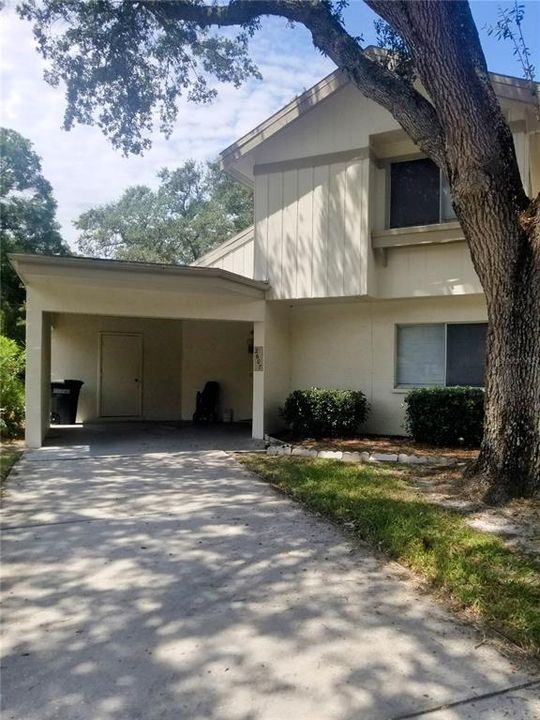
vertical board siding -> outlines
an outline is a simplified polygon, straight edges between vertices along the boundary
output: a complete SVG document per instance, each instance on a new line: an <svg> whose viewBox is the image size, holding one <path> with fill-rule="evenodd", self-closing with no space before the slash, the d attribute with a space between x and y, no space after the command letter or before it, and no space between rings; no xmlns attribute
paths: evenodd
<svg viewBox="0 0 540 720"><path fill-rule="evenodd" d="M328 205L329 183L329 166L322 166L314 167L312 247L312 288L311 297L326 297L327 277L327 253L328 231Z"/></svg>
<svg viewBox="0 0 540 720"><path fill-rule="evenodd" d="M360 202L359 206L360 232L361 241L359 245L360 253L359 280L360 286L358 290L360 294L366 294L368 291L368 274L373 268L373 264L369 262L372 254L371 243L371 208L374 203L371 178L372 172L372 164L370 158L363 160L360 164Z"/></svg>
<svg viewBox="0 0 540 720"><path fill-rule="evenodd" d="M345 228L344 219L345 185L345 171L346 167L344 163L330 165L329 173L328 223L328 240L326 248L327 281L326 292L327 296L342 296L344 283L344 232Z"/></svg>
<svg viewBox="0 0 540 720"><path fill-rule="evenodd" d="M298 199L298 170L291 170L283 173L283 225L281 261L282 270L281 277L281 297L293 297L295 293L297 266L297 254L296 249L297 245Z"/></svg>
<svg viewBox="0 0 540 720"><path fill-rule="evenodd" d="M314 181L313 176L314 168L305 168L298 171L298 205L297 230L298 234L297 241L296 278L295 297L311 297L312 287L312 240L313 218L313 193Z"/></svg>
<svg viewBox="0 0 540 720"><path fill-rule="evenodd" d="M249 273L251 274L243 273L247 276L253 278L255 277L254 270L254 247L255 243L253 241L244 245L244 267L251 272Z"/></svg>
<svg viewBox="0 0 540 720"><path fill-rule="evenodd" d="M346 190L344 214L345 226L345 254L347 271L344 275L344 295L353 295L360 294L361 289L362 257L361 249L362 237L361 218L362 204L361 181L361 163L350 163L346 170Z"/></svg>
<svg viewBox="0 0 540 720"><path fill-rule="evenodd" d="M366 159L287 170L257 176L255 194L255 278L270 280L271 296L276 299L353 296L366 293L368 260L370 256L369 237L369 201L370 162Z"/></svg>
<svg viewBox="0 0 540 720"><path fill-rule="evenodd" d="M530 163L529 160L529 140L528 135L524 132L515 132L513 135L513 139L517 162L522 182L526 191L530 193L529 172Z"/></svg>
<svg viewBox="0 0 540 720"><path fill-rule="evenodd" d="M256 178L254 197L254 211L255 215L254 236L255 240L254 253L254 278L258 280L268 280L267 257L268 223L268 175L261 175Z"/></svg>
<svg viewBox="0 0 540 720"><path fill-rule="evenodd" d="M283 230L283 180L281 171L268 175L268 229L266 255L267 275L272 286L273 292L276 297L282 297L281 289Z"/></svg>
<svg viewBox="0 0 540 720"><path fill-rule="evenodd" d="M209 262L204 266L214 267L235 273L250 278L254 278L254 240L252 237L239 246L227 251Z"/></svg>

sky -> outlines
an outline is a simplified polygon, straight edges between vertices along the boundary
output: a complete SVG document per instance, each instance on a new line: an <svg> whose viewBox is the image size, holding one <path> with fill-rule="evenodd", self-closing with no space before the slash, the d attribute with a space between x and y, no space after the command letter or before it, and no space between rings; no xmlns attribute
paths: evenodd
<svg viewBox="0 0 540 720"><path fill-rule="evenodd" d="M72 223L82 212L101 204L116 200L129 185L142 184L157 187L157 171L162 167L175 168L191 157L201 161L214 158L226 147L334 69L333 64L314 49L306 30L300 27L290 28L280 19L267 19L252 43L252 54L263 76L263 81L251 80L238 89L220 84L218 98L210 105L182 105L174 131L169 141L157 133L153 136L153 147L142 156L123 157L95 127L77 126L68 133L61 128L65 106L62 88L51 88L42 78L44 63L36 51L29 23L19 19L14 10L17 0L7 0L6 8L0 13L0 123L30 139L41 158L44 176L51 182L58 205L57 215L65 239L76 249L77 232ZM510 1L476 0L470 3L491 71L520 76L522 69L513 56L511 44L488 37L485 26L496 21L498 8L510 6ZM352 0L345 16L347 29L355 35L362 35L366 44L374 41L373 14L361 0ZM526 39L540 75L540 0L520 0L526 6Z"/></svg>

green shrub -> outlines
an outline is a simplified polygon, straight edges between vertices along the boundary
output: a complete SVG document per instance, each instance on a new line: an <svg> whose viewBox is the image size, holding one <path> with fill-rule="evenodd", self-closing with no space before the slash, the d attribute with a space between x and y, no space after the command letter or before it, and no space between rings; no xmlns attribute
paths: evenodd
<svg viewBox="0 0 540 720"><path fill-rule="evenodd" d="M406 428L416 441L431 443L435 445L477 447L482 440L484 410L484 392L482 388L468 387L431 387L412 390L405 398L406 408Z"/></svg>
<svg viewBox="0 0 540 720"><path fill-rule="evenodd" d="M291 433L296 437L314 437L312 438L350 436L356 433L360 424L366 420L369 410L369 406L362 391L335 389L329 389L313 387L307 390L297 390L291 393L286 400L281 412Z"/></svg>
<svg viewBox="0 0 540 720"><path fill-rule="evenodd" d="M24 386L21 378L25 365L24 352L15 341L0 335L0 435L5 438L15 437L21 433L24 421Z"/></svg>

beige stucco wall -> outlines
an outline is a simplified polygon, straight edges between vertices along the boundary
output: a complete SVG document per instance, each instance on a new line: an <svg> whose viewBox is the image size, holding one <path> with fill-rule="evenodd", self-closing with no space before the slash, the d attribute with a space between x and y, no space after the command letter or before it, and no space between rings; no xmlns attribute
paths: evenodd
<svg viewBox="0 0 540 720"><path fill-rule="evenodd" d="M111 284L101 283L97 273L94 278L89 278L87 283L70 281L69 277L64 280L33 282L32 293L34 304L46 311L118 316L167 318L172 319L193 318L227 320L249 320L262 319L264 315L264 300L219 292L217 288L215 292L198 293L194 292L181 292L166 288L168 278L161 278L161 287L152 288L143 276L131 285L122 285L122 277L113 278Z"/></svg>
<svg viewBox="0 0 540 720"><path fill-rule="evenodd" d="M386 265L381 262L378 263L377 277L377 296L381 298L397 298L477 294L482 293L482 288L478 277L473 267L468 246L464 241L446 244L388 248L386 258Z"/></svg>
<svg viewBox="0 0 540 720"><path fill-rule="evenodd" d="M153 420L177 420L181 418L182 332L182 321L136 318L103 317L84 315L55 314L53 318L51 376L52 380L77 379L84 381L79 401L78 422L93 421L98 417L98 396L99 340L100 332L132 332L142 334L143 344L142 419Z"/></svg>
<svg viewBox="0 0 540 720"><path fill-rule="evenodd" d="M278 410L290 391L290 310L288 304L280 303L267 303L264 324L255 324L255 344L264 346L263 372L255 375L262 375L262 384L264 395L264 416L265 432L270 432L281 427L283 423Z"/></svg>
<svg viewBox="0 0 540 720"><path fill-rule="evenodd" d="M143 418L154 420L180 419L182 415L182 323L183 319L241 322L250 327L256 322L264 322L265 304L261 288L226 277L191 274L177 274L165 268L126 268L116 264L76 262L66 268L60 260L56 263L27 260L21 257L17 259L27 287L27 323L26 440L29 447L39 447L49 425L50 374L48 364L48 318L52 319L54 329L52 378L76 378L84 381L78 420L88 421L96 418L98 402L98 339L100 331L116 331L140 332L144 335L145 357ZM233 394L240 399L238 409L229 399L227 407L233 407L236 417L255 418L254 426L261 437L263 430L263 398L260 392L252 406L248 395L252 388L248 369L247 386L234 387ZM246 339L242 339L242 358L252 366ZM234 331L229 335L224 329L222 334L234 343ZM198 387L192 386L189 394L192 399Z"/></svg>
<svg viewBox="0 0 540 720"><path fill-rule="evenodd" d="M237 322L187 321L183 321L182 416L184 420L191 420L195 409L196 392L203 389L206 382L212 380L219 381L221 390L220 411L232 409L235 421L252 419L252 356L248 350L251 337L252 324Z"/></svg>
<svg viewBox="0 0 540 720"><path fill-rule="evenodd" d="M371 418L364 429L369 432L403 434L403 392L394 390L395 354L395 326L400 323L470 321L484 321L486 317L484 301L481 296L462 296L464 297L427 298L399 301L349 302L296 305L290 309L290 390L314 385L358 389L364 392L372 406Z"/></svg>
<svg viewBox="0 0 540 720"><path fill-rule="evenodd" d="M281 302L267 303L265 321L255 325L255 343L264 346L264 371L258 374L264 399L265 430L270 432L280 426L279 408L290 391L314 385L362 389L372 405L372 413L365 431L396 434L403 433L403 392L394 389L395 351L395 328L398 323L424 322L482 321L486 319L484 300L479 294L455 297L429 297L405 300L319 301L291 305ZM221 409L233 408L235 420L252 418L253 356L248 352L251 324L242 322L182 321L55 314L52 318L52 356L51 371L53 379L76 378L84 381L79 407L79 421L94 420L97 413L99 332L141 332L144 344L143 417L152 420L190 419L194 411L196 391L202 388L207 380L218 380L222 389ZM46 374L47 357L45 352L43 359Z"/></svg>

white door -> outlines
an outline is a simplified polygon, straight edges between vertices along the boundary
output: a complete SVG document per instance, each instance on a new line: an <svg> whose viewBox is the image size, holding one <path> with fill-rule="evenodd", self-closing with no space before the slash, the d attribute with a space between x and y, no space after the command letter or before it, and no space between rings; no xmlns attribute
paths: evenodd
<svg viewBox="0 0 540 720"><path fill-rule="evenodd" d="M136 417L141 415L142 405L142 338L141 334L125 333L101 333L100 365L100 416L105 417Z"/></svg>

